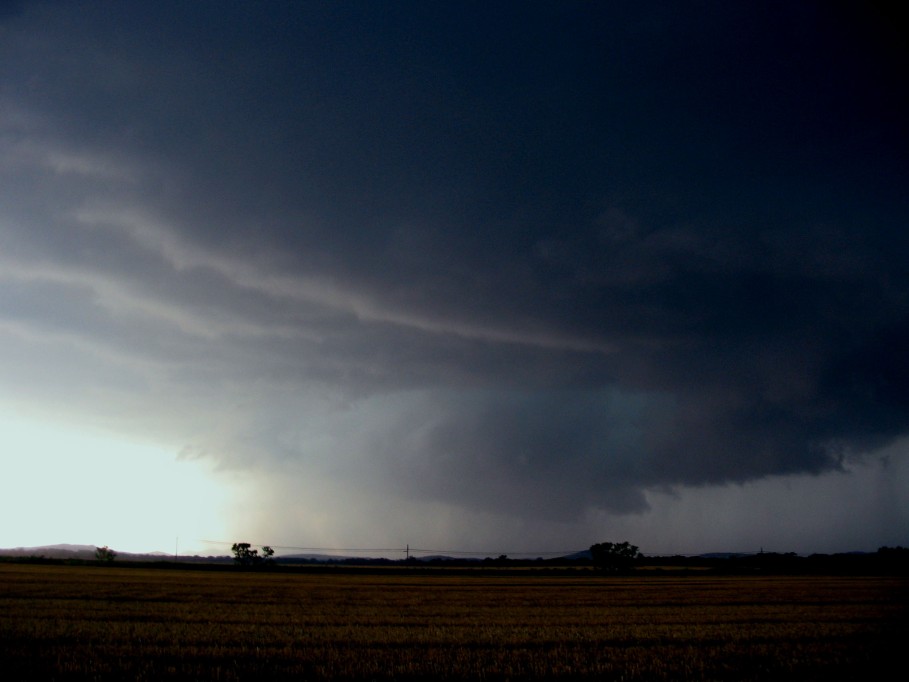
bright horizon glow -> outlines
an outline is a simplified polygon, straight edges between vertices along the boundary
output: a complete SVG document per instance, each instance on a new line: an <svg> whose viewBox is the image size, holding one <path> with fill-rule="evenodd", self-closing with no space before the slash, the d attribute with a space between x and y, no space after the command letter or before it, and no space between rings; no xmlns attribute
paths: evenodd
<svg viewBox="0 0 909 682"><path fill-rule="evenodd" d="M212 549L203 539L226 537L226 508L230 500L230 485L217 477L207 461L181 460L166 448L98 430L66 426L30 418L0 415L0 475L7 485L0 499L0 513L5 522L0 530L0 547L9 548L64 544L106 545L121 552L174 552L177 548L181 554L210 553Z"/></svg>
<svg viewBox="0 0 909 682"><path fill-rule="evenodd" d="M5 522L0 530L0 548L35 547L60 544L108 546L120 552L215 555L229 555L229 541L238 539L258 544L331 547L447 546L457 551L482 545L492 547L496 541L473 532L467 537L444 539L449 533L443 528L437 537L413 532L413 517L463 518L463 512L405 504L389 497L364 498L365 491L340 491L328 480L316 480L302 498L294 476L269 477L246 472L240 482L232 472L214 470L211 460L178 458L176 450L105 431L18 415L7 408L0 419L0 475L7 484L0 506ZM509 549L530 552L566 548L558 536L576 536L576 550L602 539L629 539L649 554L687 554L714 551L795 551L800 553L875 550L879 545L899 544L907 522L907 460L901 455L909 444L905 438L845 472L770 478L735 486L682 487L674 492L649 491L649 512L617 516L594 511L572 529L541 524L534 545L525 546L527 528L517 524ZM348 514L342 501L352 495L386 520L387 537L363 532ZM838 526L848 545L825 544L823 529L832 523ZM887 535L867 533L887 517L898 519ZM825 514L815 500L840 500L838 512ZM349 524L344 538L335 536L331 518ZM804 543L805 533L819 537L818 543Z"/></svg>

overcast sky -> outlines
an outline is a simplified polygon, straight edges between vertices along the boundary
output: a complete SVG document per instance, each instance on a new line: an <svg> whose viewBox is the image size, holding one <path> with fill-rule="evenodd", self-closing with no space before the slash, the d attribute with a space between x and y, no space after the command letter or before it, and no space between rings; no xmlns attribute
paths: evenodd
<svg viewBox="0 0 909 682"><path fill-rule="evenodd" d="M630 540L647 553L721 551L846 551L909 543L909 172L906 26L893 14L858 3L796 2L23 2L0 3L0 476L5 484L0 547L83 541L128 549L206 551L205 539L306 547L459 549L516 553L573 550L604 540Z"/></svg>

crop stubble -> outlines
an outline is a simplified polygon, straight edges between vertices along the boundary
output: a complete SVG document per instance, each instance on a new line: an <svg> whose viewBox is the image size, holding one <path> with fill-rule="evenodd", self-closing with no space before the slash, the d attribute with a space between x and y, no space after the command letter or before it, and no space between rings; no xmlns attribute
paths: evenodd
<svg viewBox="0 0 909 682"><path fill-rule="evenodd" d="M479 574L445 575L308 574L304 573L197 571L9 564L0 566L0 650L5 679L187 679L210 680L275 679L321 680L462 679L544 679L703 680L828 679L884 672L906 640L907 581L896 577L602 577L586 574L570 577Z"/></svg>

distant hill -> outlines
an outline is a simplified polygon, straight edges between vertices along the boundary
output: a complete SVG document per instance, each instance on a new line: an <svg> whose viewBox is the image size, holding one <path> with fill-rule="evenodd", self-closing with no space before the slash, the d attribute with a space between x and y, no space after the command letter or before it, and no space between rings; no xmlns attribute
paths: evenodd
<svg viewBox="0 0 909 682"><path fill-rule="evenodd" d="M56 544L36 547L21 547L9 549L0 549L0 556L21 557L39 557L59 559L73 559L90 560L95 558L96 547L91 545Z"/></svg>
<svg viewBox="0 0 909 682"><path fill-rule="evenodd" d="M31 558L89 561L95 560L96 545L55 544L42 546L0 549L0 557ZM158 551L146 553L137 553L121 552L113 548L116 553L116 561L171 561L175 559L174 555ZM205 557L180 555L176 559L183 562L204 560L213 562L232 561L232 557L222 556L211 556Z"/></svg>
<svg viewBox="0 0 909 682"><path fill-rule="evenodd" d="M276 560L284 562L292 562L296 561L303 562L320 562L343 561L349 560L353 558L348 556L320 554L284 554L275 557Z"/></svg>

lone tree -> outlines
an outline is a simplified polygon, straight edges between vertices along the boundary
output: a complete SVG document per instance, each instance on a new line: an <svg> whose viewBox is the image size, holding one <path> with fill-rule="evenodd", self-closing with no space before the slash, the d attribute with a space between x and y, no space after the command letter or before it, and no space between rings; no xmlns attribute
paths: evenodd
<svg viewBox="0 0 909 682"><path fill-rule="evenodd" d="M605 573L622 573L632 570L635 560L642 557L638 547L626 541L619 543L605 542L592 545L590 551L594 566Z"/></svg>
<svg viewBox="0 0 909 682"><path fill-rule="evenodd" d="M257 549L252 549L250 543L243 542L232 544L232 551L234 555L234 560L238 565L247 566L259 565L271 561L275 551L269 546L263 546L261 556Z"/></svg>
<svg viewBox="0 0 909 682"><path fill-rule="evenodd" d="M116 557L116 552L107 546L97 547L95 551L95 558L97 561L109 563L113 561Z"/></svg>

